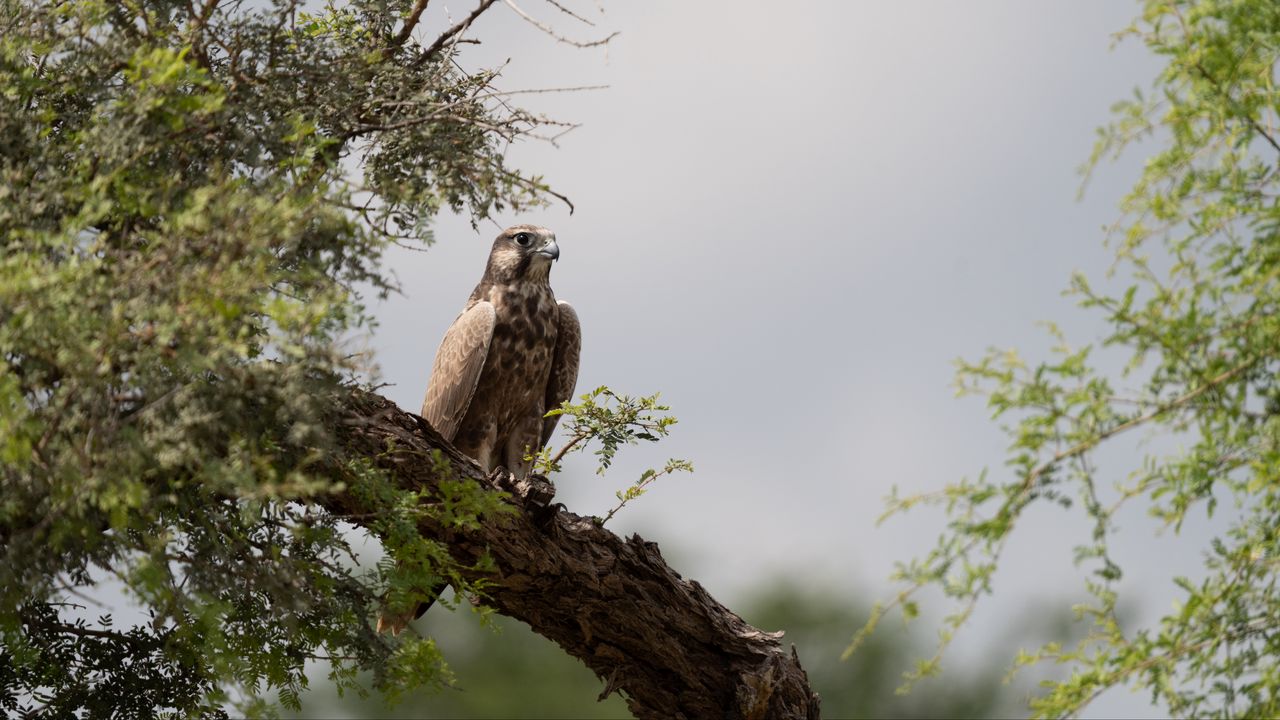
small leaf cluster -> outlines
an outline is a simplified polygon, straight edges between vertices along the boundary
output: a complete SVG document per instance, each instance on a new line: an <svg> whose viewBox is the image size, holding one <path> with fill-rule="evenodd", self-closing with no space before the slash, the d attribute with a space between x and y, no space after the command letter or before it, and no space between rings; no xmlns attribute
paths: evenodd
<svg viewBox="0 0 1280 720"><path fill-rule="evenodd" d="M600 386L580 396L578 403L567 401L547 413L547 417L567 418L564 426L570 439L566 445L554 452L549 447L530 457L536 471L547 475L560 471L560 462L567 453L585 450L592 442L598 446L592 451L597 459L596 475L604 475L610 467L619 449L626 445L637 445L641 441L656 442L669 434L670 428L679 421L669 413L670 407L659 403L659 394L636 397L618 394L606 386ZM619 503L599 522L604 523L629 502L644 494L650 484L659 478L677 472L693 472L690 461L672 458L660 469L647 469L627 488L616 493Z"/></svg>

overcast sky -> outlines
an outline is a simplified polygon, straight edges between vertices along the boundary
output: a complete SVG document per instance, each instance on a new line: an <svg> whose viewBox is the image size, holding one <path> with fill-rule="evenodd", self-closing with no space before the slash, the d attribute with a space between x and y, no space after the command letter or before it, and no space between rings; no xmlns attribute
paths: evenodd
<svg viewBox="0 0 1280 720"><path fill-rule="evenodd" d="M987 346L1018 347L1039 358L1050 343L1036 321L1055 319L1080 343L1096 340L1105 327L1060 294L1074 269L1101 277L1109 262L1102 231L1141 164L1140 154L1105 167L1079 202L1080 167L1111 104L1152 79L1159 64L1134 40L1113 48L1113 37L1140 9L1127 2L614 2L601 17L591 0L574 4L599 27L584 27L534 0L524 0L526 9L582 41L621 30L606 52L559 46L500 4L478 22L460 62L471 70L512 59L498 85L509 90L605 84L606 91L516 97L524 105L582 125L554 147L526 143L510 151L515 165L542 175L578 206L573 216L560 206L471 228L465 219L443 217L436 226L437 245L427 253L394 252L390 259L406 292L374 308L381 326L370 342L391 399L417 412L437 344L482 272L489 244L502 225L532 221L554 229L563 253L551 276L557 296L575 305L585 333L579 391L603 384L633 395L660 391L681 421L667 442L626 451L608 478L595 477L586 458L556 478L560 499L579 514L602 514L635 473L672 455L693 460L697 473L665 480L609 523L619 533L637 532L659 543L672 563L729 605L762 582L785 575L870 598L887 594L891 563L924 553L942 530L938 515L923 511L874 527L889 489L926 490L988 468L1001 473L1005 442L979 399L956 400L950 386L956 357L976 358ZM1088 538L1086 522L1061 510L1041 510L1016 535L992 597L957 641L958 653L979 652L990 629L1027 607L1084 586L1070 549ZM1155 525L1134 513L1117 542L1128 597L1148 615L1168 610L1174 594L1169 574L1196 570L1205 527L1155 537ZM1104 696L1092 714L1140 713L1146 698L1123 691ZM456 2L433 5L424 34L471 8Z"/></svg>

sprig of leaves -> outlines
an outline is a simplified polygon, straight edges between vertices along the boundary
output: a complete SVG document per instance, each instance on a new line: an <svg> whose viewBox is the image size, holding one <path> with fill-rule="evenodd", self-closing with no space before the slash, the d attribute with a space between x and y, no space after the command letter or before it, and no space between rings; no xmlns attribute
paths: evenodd
<svg viewBox="0 0 1280 720"><path fill-rule="evenodd" d="M596 475L604 475L610 467L619 448L625 445L637 445L641 442L656 442L668 435L677 418L669 414L670 407L659 403L659 394L637 397L617 394L605 385L580 396L578 404L568 401L547 413L547 417L561 416L570 439L563 447L553 453L549 447L530 457L536 472L547 475L561 471L561 460L569 453L583 451L594 442L599 445L592 453L597 457ZM599 523L604 523L630 501L640 497L657 478L680 472L693 472L690 461L672 458L660 469L647 469L628 487L615 493L620 502Z"/></svg>

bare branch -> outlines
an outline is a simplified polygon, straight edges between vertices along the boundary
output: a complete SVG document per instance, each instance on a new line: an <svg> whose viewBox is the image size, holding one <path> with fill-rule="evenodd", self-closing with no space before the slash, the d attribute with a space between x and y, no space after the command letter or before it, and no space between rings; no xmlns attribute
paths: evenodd
<svg viewBox="0 0 1280 720"><path fill-rule="evenodd" d="M480 4L464 19L444 32L413 61L412 66L417 68L428 61L452 39L464 32L477 18L496 2L496 0L481 0Z"/></svg>
<svg viewBox="0 0 1280 720"><path fill-rule="evenodd" d="M477 94L432 108L428 114L402 120L387 124L366 123L356 127L342 137L345 141L370 132L381 132L407 128L445 117L456 117L448 111L472 101L507 97L517 95L555 93L605 89L609 86L594 85L596 86L584 86L506 91L496 91Z"/></svg>
<svg viewBox="0 0 1280 720"><path fill-rule="evenodd" d="M594 27L595 23L569 9L555 0L544 0L549 4L558 9L562 12L587 25Z"/></svg>
<svg viewBox="0 0 1280 720"><path fill-rule="evenodd" d="M513 180L518 184L530 190L537 192L541 192L556 198L568 207L570 216L574 213L575 207L568 197L560 193L553 191L544 185L540 185L517 173L498 167L497 170Z"/></svg>
<svg viewBox="0 0 1280 720"><path fill-rule="evenodd" d="M620 33L616 31L601 39L588 42L575 41L559 34L550 26L537 20L528 14L511 0L503 0L505 4L525 20L556 40L569 45L580 48L588 48L606 45Z"/></svg>

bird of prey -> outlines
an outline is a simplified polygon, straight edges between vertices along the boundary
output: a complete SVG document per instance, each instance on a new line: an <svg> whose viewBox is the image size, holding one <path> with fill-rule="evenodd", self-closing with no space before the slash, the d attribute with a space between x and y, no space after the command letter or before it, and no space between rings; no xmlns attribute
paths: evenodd
<svg viewBox="0 0 1280 720"><path fill-rule="evenodd" d="M544 227L518 224L503 231L493 242L484 274L437 350L421 415L461 452L475 459L487 473L502 467L522 478L532 465L526 458L546 446L559 419L543 415L572 397L578 372L581 337L579 319L570 304L557 301L548 281L551 264L560 256L554 233ZM424 603L409 617L379 617L378 631L388 628L397 634L410 620L421 616L430 603Z"/></svg>

